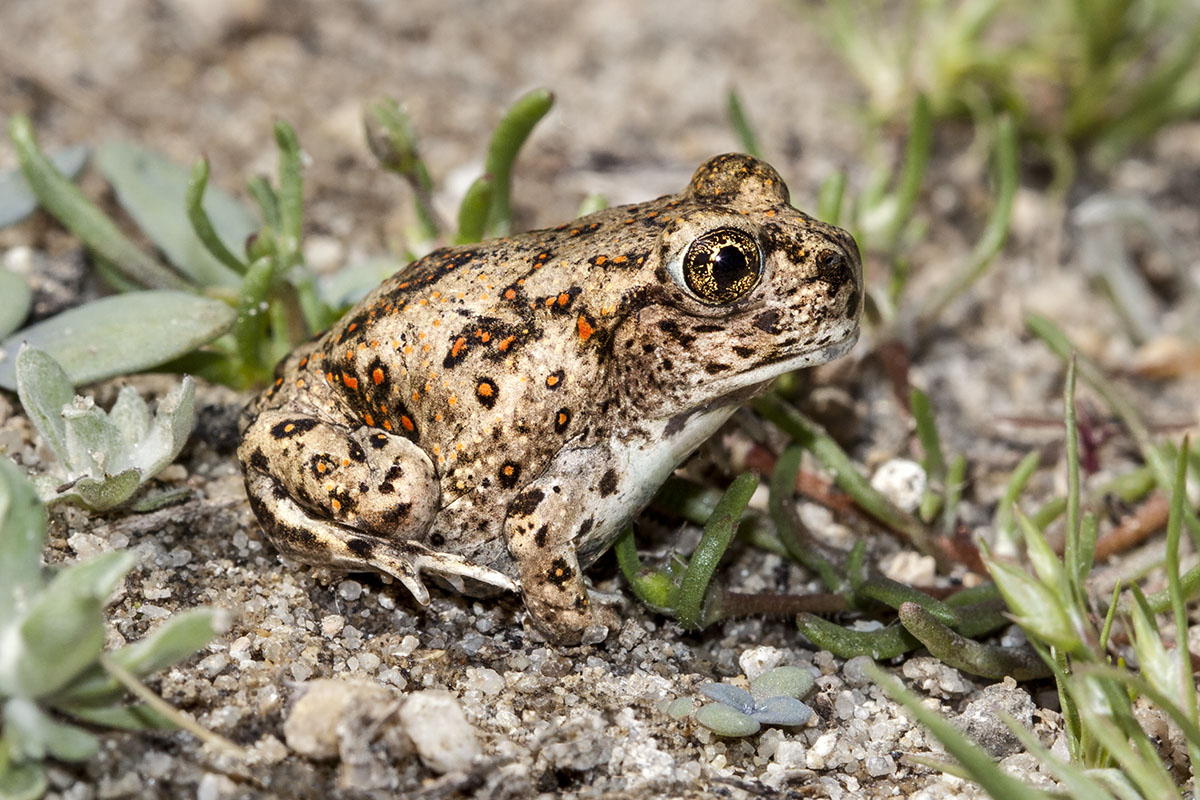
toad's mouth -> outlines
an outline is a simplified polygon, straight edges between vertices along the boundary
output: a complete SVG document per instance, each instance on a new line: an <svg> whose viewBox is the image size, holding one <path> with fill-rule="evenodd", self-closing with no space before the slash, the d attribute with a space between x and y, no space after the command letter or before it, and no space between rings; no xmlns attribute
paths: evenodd
<svg viewBox="0 0 1200 800"><path fill-rule="evenodd" d="M706 384L706 389L720 399L719 404L741 403L761 393L773 379L794 370L826 363L845 355L856 343L859 337L859 329L855 328L848 336L841 340L821 347L768 359L752 369Z"/></svg>
<svg viewBox="0 0 1200 800"><path fill-rule="evenodd" d="M734 381L739 385L757 384L768 381L787 372L806 367L820 365L837 359L846 354L856 343L859 337L859 330L857 327L843 339L821 347L790 354L784 353L765 360L759 365L738 375L730 376L729 380Z"/></svg>

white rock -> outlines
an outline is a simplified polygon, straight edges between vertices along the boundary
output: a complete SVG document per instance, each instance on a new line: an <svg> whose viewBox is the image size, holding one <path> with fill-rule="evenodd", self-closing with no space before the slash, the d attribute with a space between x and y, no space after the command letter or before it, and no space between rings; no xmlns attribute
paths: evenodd
<svg viewBox="0 0 1200 800"><path fill-rule="evenodd" d="M774 753L774 762L784 767L792 768L806 766L807 747L803 741L796 739L786 739L779 742Z"/></svg>
<svg viewBox="0 0 1200 800"><path fill-rule="evenodd" d="M303 685L304 694L294 703L283 727L286 743L292 750L314 759L330 759L339 755L339 737L338 726L344 717L359 708L384 706L392 701L393 694L379 684L321 678Z"/></svg>
<svg viewBox="0 0 1200 800"><path fill-rule="evenodd" d="M896 458L887 461L880 465L871 478L870 485L903 510L910 513L918 508L928 484L928 477L919 463L908 459Z"/></svg>
<svg viewBox="0 0 1200 800"><path fill-rule="evenodd" d="M785 651L769 646L759 646L745 651L739 655L739 665L748 680L753 680L765 672L778 666L782 663L785 655Z"/></svg>
<svg viewBox="0 0 1200 800"><path fill-rule="evenodd" d="M468 723L457 698L445 690L426 690L411 693L399 712L401 726L413 743L426 766L438 773L466 770L481 751L474 728Z"/></svg>

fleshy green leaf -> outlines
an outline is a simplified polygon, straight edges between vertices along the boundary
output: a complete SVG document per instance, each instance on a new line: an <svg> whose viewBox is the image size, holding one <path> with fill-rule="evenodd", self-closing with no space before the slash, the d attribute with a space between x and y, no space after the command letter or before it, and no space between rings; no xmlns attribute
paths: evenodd
<svg viewBox="0 0 1200 800"><path fill-rule="evenodd" d="M87 475L96 478L119 471L123 460L124 444L116 427L108 418L107 414L89 397L80 399L64 407L61 412L65 428L66 456L64 460L68 476Z"/></svg>
<svg viewBox="0 0 1200 800"><path fill-rule="evenodd" d="M4 297L4 302L0 304L0 337L9 335L13 331L18 329L28 315L32 302L32 291L25 279L9 270L0 268L0 297Z"/></svg>
<svg viewBox="0 0 1200 800"><path fill-rule="evenodd" d="M175 163L160 154L126 141L114 141L97 148L95 161L99 170L112 185L121 205L175 266L201 286L223 286L233 288L240 285L240 276L209 253L193 229L186 212L187 189L191 179L191 170ZM203 206L220 240L232 252L240 252L247 238L257 230L258 225L248 210L233 198L210 185L206 187Z"/></svg>
<svg viewBox="0 0 1200 800"><path fill-rule="evenodd" d="M37 761L43 759L47 754L64 761L83 761L94 755L100 746L96 737L74 725L57 721L41 710L34 701L21 697L13 697L5 705L3 711L5 727L13 732L14 756L19 760Z"/></svg>
<svg viewBox="0 0 1200 800"><path fill-rule="evenodd" d="M27 181L19 168L0 171L0 229L22 220L31 214L37 208L38 202ZM69 178L74 179L82 169L88 157L88 148L84 146L75 146L57 152L50 156L50 160L58 170Z"/></svg>
<svg viewBox="0 0 1200 800"><path fill-rule="evenodd" d="M51 498L45 498L48 503L52 499L56 502L64 500L74 500L86 507L95 510L105 510L113 508L127 501L136 491L142 480L142 474L135 468L130 468L113 475L107 475L101 479L88 476L81 477L66 490L58 493Z"/></svg>
<svg viewBox="0 0 1200 800"><path fill-rule="evenodd" d="M36 762L17 763L9 761L0 763L0 800L37 800L42 797L48 787L48 781L43 764Z"/></svg>
<svg viewBox="0 0 1200 800"><path fill-rule="evenodd" d="M8 120L8 132L23 172L40 204L89 248L106 260L128 280L142 286L164 289L189 289L193 286L144 252L126 236L110 218L93 203L47 159L38 147L31 122L25 114L12 114Z"/></svg>
<svg viewBox="0 0 1200 800"><path fill-rule="evenodd" d="M144 704L128 706L115 705L95 706L62 704L56 706L59 710L87 723L98 726L128 730L172 730L178 728L173 722L156 710Z"/></svg>
<svg viewBox="0 0 1200 800"><path fill-rule="evenodd" d="M113 551L62 569L44 590L37 595L20 625L16 645L24 651L17 656L16 689L26 696L39 697L59 690L92 663L102 650L104 642L103 609L106 600L135 562L134 554L123 551Z"/></svg>
<svg viewBox="0 0 1200 800"><path fill-rule="evenodd" d="M803 668L790 666L782 666L766 671L750 682L750 694L757 700L775 696L785 696L795 698L805 697L813 688L816 682L811 672Z"/></svg>
<svg viewBox="0 0 1200 800"><path fill-rule="evenodd" d="M722 736L735 737L747 736L758 732L761 727L760 723L754 718L723 703L718 702L704 705L696 713L695 718L699 724Z"/></svg>
<svg viewBox="0 0 1200 800"><path fill-rule="evenodd" d="M108 417L121 439L127 442L134 442L145 438L150 429L152 418L147 404L134 386L126 385L119 390L117 398L108 413Z"/></svg>
<svg viewBox="0 0 1200 800"><path fill-rule="evenodd" d="M214 636L217 611L209 608L197 608L172 616L141 640L109 653L108 657L141 679L191 656L206 645ZM83 707L93 708L114 703L125 694L125 688L101 666L94 666L51 700L56 707L77 709Z"/></svg>
<svg viewBox="0 0 1200 800"><path fill-rule="evenodd" d="M3 631L41 584L41 553L45 540L45 512L38 500L31 485L19 468L8 457L0 456L0 631Z"/></svg>
<svg viewBox="0 0 1200 800"><path fill-rule="evenodd" d="M9 354L9 358L0 360L0 388L16 389L15 364L11 355L22 341L46 351L59 362L75 386L106 378L152 368L196 349L233 328L235 311L224 303L180 291L156 290L106 297L60 314L19 331L0 344L0 355Z"/></svg>
<svg viewBox="0 0 1200 800"><path fill-rule="evenodd" d="M16 359L16 387L22 406L37 430L60 461L66 464L67 458L66 432L62 412L64 406L71 403L74 397L74 389L70 380L62 368L52 356L33 346L26 344L20 346Z"/></svg>
<svg viewBox="0 0 1200 800"><path fill-rule="evenodd" d="M760 704L756 704L755 708L751 716L761 724L772 725L797 726L806 724L813 714L811 708L796 698L787 696L773 696L764 699Z"/></svg>

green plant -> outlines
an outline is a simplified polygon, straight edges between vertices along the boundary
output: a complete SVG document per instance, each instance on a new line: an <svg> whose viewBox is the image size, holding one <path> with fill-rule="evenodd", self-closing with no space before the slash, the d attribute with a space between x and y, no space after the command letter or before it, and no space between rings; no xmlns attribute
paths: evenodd
<svg viewBox="0 0 1200 800"><path fill-rule="evenodd" d="M104 605L135 562L133 553L115 550L82 562L51 570L40 564L46 533L45 511L28 482L13 462L0 457L0 799L31 800L41 796L47 785L44 760L84 761L100 747L97 736L77 724L138 730L180 725L180 718L160 699L153 697L138 680L184 659L205 645L214 635L218 612L203 608L176 615L139 641L105 654ZM127 691L133 691L142 702L126 705Z"/></svg>
<svg viewBox="0 0 1200 800"><path fill-rule="evenodd" d="M1144 711L1134 711L1142 701L1150 703L1183 734L1195 792L1200 772L1200 718L1190 656L1186 647L1188 587L1180 569L1179 550L1186 515L1185 484L1191 451L1186 441L1177 450L1169 488L1170 504L1164 563L1168 585L1164 598L1149 602L1136 585L1131 587L1129 602L1118 603L1121 587L1117 585L1110 603L1098 615L1084 588L1095 553L1097 525L1093 514L1081 511L1077 425L1074 411L1075 361L1069 361L1065 398L1068 464L1067 537L1063 558L1056 556L1038 525L1020 513L1015 514L1033 573L990 556L985 561L1013 616L1056 679L1067 735L1070 762L1053 755L1034 736L1012 721L1005 720L1024 745L1046 765L1073 798L1180 798L1179 783L1163 760L1156 743L1143 727ZM878 672L874 678L937 736L959 763L934 765L972 779L997 798L1053 797L1008 777L979 749L890 678ZM1139 673L1109 655L1113 627L1120 619L1127 628ZM1153 616L1169 609L1174 624L1159 628ZM1176 646L1169 648L1163 642L1163 631L1172 631ZM1044 320L1037 323L1042 332L1053 337Z"/></svg>
<svg viewBox="0 0 1200 800"><path fill-rule="evenodd" d="M58 460L59 473L36 476L34 483L43 502L73 501L93 510L106 510L126 502L143 484L176 459L194 425L194 381L185 375L178 389L160 400L154 417L135 388L123 386L110 412L99 409L91 398L75 397L74 388L61 366L45 352L23 344L16 358L17 388L22 406Z"/></svg>
<svg viewBox="0 0 1200 800"><path fill-rule="evenodd" d="M431 203L432 182L417 152L411 124L395 102L382 101L369 109L368 139L384 165L400 174L414 186L421 227L404 259L376 258L352 266L322 286L303 261L302 160L297 136L286 123L277 123L274 133L279 155L276 186L261 176L248 180L247 189L257 206L257 215L233 198L209 186L209 165L203 158L188 171L157 154L127 142L109 142L96 150L95 164L113 188L121 206L171 263L167 266L135 244L41 153L28 118L13 114L8 129L31 195L89 248L97 272L120 294L71 310L10 335L0 345L0 352L12 353L26 341L48 352L63 366L74 385L159 366L238 386L266 382L275 363L297 344L332 323L346 306L444 236ZM499 123L489 148L485 173L463 200L456 243L507 232L510 226L509 174L522 143L552 105L552 96L542 89L521 96ZM0 335L10 333L27 314L27 288L16 277L0 271L0 288L11 286L18 303L0 317ZM16 388L12 358L0 361L0 387Z"/></svg>
<svg viewBox="0 0 1200 800"><path fill-rule="evenodd" d="M812 717L812 710L799 699L810 693L815 686L815 681L811 673L798 667L777 667L761 674L749 682L749 692L732 685L723 683L708 683L701 685L700 692L715 702L703 706L695 712L695 719L701 725L723 736L745 736L757 733L762 725L783 726L802 726Z"/></svg>
<svg viewBox="0 0 1200 800"><path fill-rule="evenodd" d="M877 123L902 120L923 94L935 119L966 115L983 125L1003 114L1011 114L1024 138L1060 165L1060 186L1067 186L1076 155L1086 153L1100 166L1111 164L1129 148L1168 123L1200 112L1200 14L1191 4L1150 0L1084 0L1046 5L1030 1L1002 3L992 0L948 0L862 3L839 0L826 6L822 28L865 90L870 117Z"/></svg>

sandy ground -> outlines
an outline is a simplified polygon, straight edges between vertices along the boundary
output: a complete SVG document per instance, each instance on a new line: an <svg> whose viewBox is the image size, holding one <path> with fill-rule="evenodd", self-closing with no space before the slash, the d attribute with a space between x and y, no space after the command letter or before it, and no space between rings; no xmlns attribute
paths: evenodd
<svg viewBox="0 0 1200 800"><path fill-rule="evenodd" d="M694 636L628 602L624 628L604 645L555 649L527 628L513 598L483 603L437 592L429 610L414 606L403 590L370 576L342 576L283 562L262 538L247 508L233 451L239 394L204 386L199 436L162 481L193 489L190 502L151 515L98 517L67 509L53 513L49 561L68 560L113 547L131 547L139 561L112 609L111 645L136 639L173 611L207 603L236 611L231 627L197 658L154 682L165 698L249 750L239 757L202 747L186 734L111 735L95 760L52 770L52 796L65 798L174 797L647 796L976 797L974 788L903 759L937 747L864 679L860 665L811 651L785 622L744 619ZM237 193L243 176L273 169L272 122L292 122L306 151L307 242L319 268L332 269L394 246L410 211L405 186L376 167L361 138L361 106L381 94L400 98L413 115L447 215L478 168L490 130L506 105L527 88L548 86L558 101L520 159L514 186L518 229L566 220L590 191L619 204L679 190L702 158L737 147L724 111L725 91L736 86L757 126L763 149L790 184L795 205L811 208L819 183L840 168L860 187L869 167L864 153L891 153L896 142L863 140L857 88L819 34L820 14L810 6L763 0L683 2L272 2L268 0L120 0L105 2L9 0L0 7L0 114L29 113L46 147L130 137L186 163L202 152L212 159L214 182ZM931 392L949 452L967 454L970 468L962 521L973 532L985 533L1008 472L1027 451L1040 449L1046 469L1030 484L1029 508L1062 491L1061 366L1022 326L1031 309L1059 320L1082 350L1116 372L1145 357L1078 265L1079 234L1067 213L1093 192L1110 191L1146 202L1184 256L1178 275L1160 250L1140 239L1131 253L1157 281L1161 346L1193 330L1200 217L1193 201L1200 171L1200 127L1170 128L1107 176L1087 179L1065 200L1048 197L1033 183L1020 190L1009 247L982 283L912 347L912 381ZM738 680L765 662L807 666L820 676L810 725L727 741L663 712L661 701L693 696L706 680ZM914 258L916 294L936 286L969 250L986 210L986 163L960 142L940 140L921 207L931 233ZM869 336L845 364L822 372L825 408L850 409L838 432L867 467L914 452L910 424L894 400ZM951 716L986 720L997 705L1024 715L1044 742L1062 747L1059 722L1043 684L986 686L916 656L896 671ZM1151 423L1176 429L1197 419L1195 375L1135 384L1135 395ZM805 590L807 578L773 557L745 551L735 554L728 578L737 588ZM78 268L77 247L41 219L0 234L0 250L28 244L47 254L46 270ZM34 469L47 457L12 396L0 394L0 448ZM929 580L931 567L873 531L842 530L842 541L871 534L871 556L907 580ZM1134 445L1097 410L1106 432L1096 484L1130 464ZM1035 762L1008 741L993 750L1015 773L1044 782ZM602 560L593 577L604 590L626 591L611 562ZM299 699L315 679L344 680L307 706ZM455 762L446 731L479 745ZM395 711L418 693L435 711ZM168 384L154 377L134 381L148 394ZM883 265L868 264L868 280L879 280ZM4 140L0 167L15 160Z"/></svg>

